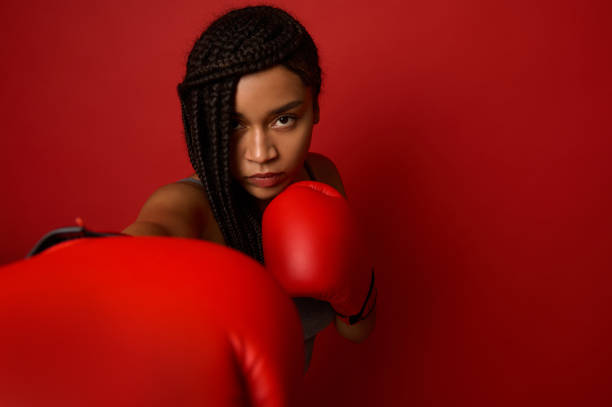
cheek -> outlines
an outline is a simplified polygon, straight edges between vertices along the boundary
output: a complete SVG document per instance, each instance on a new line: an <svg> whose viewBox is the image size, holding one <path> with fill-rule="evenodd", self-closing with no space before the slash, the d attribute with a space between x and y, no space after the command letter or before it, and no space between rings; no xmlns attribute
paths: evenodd
<svg viewBox="0 0 612 407"><path fill-rule="evenodd" d="M292 138L290 145L287 145L287 152L289 152L290 158L292 165L296 167L297 171L300 168L309 151L311 138L311 132L306 130L297 135L293 140Z"/></svg>
<svg viewBox="0 0 612 407"><path fill-rule="evenodd" d="M301 152L301 153L305 155L308 151L310 147L312 135L312 125L308 125L304 130L304 131L299 139L299 147L298 147Z"/></svg>

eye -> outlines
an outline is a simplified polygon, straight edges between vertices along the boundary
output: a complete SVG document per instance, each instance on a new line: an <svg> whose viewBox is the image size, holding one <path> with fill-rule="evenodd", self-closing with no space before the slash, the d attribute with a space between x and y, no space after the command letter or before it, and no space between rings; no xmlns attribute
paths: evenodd
<svg viewBox="0 0 612 407"><path fill-rule="evenodd" d="M272 127L283 128L289 127L295 124L297 118L291 115L283 115L279 116L274 122Z"/></svg>
<svg viewBox="0 0 612 407"><path fill-rule="evenodd" d="M232 132L233 131L237 131L241 130L244 126L243 125L239 120L235 119L233 119L230 124Z"/></svg>

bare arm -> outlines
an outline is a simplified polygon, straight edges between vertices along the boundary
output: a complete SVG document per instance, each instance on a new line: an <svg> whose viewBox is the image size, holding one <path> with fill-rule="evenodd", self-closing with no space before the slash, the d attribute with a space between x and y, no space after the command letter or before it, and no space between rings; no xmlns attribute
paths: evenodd
<svg viewBox="0 0 612 407"><path fill-rule="evenodd" d="M362 343L370 334L374 330L376 318L376 309L375 307L367 318L353 325L348 325L337 316L335 325L337 330L340 335L349 340L356 343Z"/></svg>
<svg viewBox="0 0 612 407"><path fill-rule="evenodd" d="M330 159L323 155L318 153L310 153L308 160L311 165L316 169L316 174L320 181L325 183L333 187L341 193L346 198L347 198L343 183L336 166Z"/></svg>
<svg viewBox="0 0 612 407"><path fill-rule="evenodd" d="M170 236L170 233L160 224L152 222L135 220L136 221L124 229L122 232L123 233L134 236Z"/></svg>
<svg viewBox="0 0 612 407"><path fill-rule="evenodd" d="M206 206L202 191L189 184L179 183L174 183L162 187L155 191L144 204L135 222L124 229L123 233L135 236L172 236L177 237L200 238L205 228L207 220Z"/></svg>

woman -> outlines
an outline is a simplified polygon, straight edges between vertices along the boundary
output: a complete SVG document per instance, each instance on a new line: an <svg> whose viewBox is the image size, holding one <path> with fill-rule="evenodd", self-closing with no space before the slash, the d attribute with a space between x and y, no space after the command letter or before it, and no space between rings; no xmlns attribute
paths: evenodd
<svg viewBox="0 0 612 407"><path fill-rule="evenodd" d="M321 89L321 74L316 47L309 34L299 22L282 10L265 5L234 10L214 21L196 42L188 58L185 78L178 86L188 153L196 173L190 177L160 188L147 200L135 222L122 232L131 235L159 235L203 239L236 248L264 264L261 234L262 212L270 201L292 183L303 180L316 180L332 186L344 195L342 181L334 164L325 156L309 152L312 130L319 119L318 97ZM327 302L295 298L303 325L308 363L315 335L334 320L335 314ZM336 317L336 328L343 337L356 342L364 340L373 329L375 312L358 324L348 325Z"/></svg>

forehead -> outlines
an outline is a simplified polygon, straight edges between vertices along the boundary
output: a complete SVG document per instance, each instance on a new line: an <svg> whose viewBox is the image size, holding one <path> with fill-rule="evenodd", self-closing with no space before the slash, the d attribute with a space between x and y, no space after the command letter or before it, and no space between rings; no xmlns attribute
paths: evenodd
<svg viewBox="0 0 612 407"><path fill-rule="evenodd" d="M268 112L283 105L296 100L306 100L310 93L298 75L283 66L279 65L262 71L242 76L237 85L235 100L235 111L245 116L257 116Z"/></svg>

